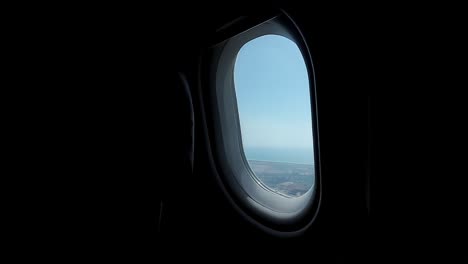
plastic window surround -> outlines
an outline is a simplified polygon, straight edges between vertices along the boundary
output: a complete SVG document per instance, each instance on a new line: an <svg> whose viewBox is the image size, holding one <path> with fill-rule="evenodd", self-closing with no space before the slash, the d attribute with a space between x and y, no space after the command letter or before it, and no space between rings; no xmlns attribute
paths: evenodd
<svg viewBox="0 0 468 264"><path fill-rule="evenodd" d="M315 78L311 58L302 36L293 22L285 13L273 18L216 45L212 49L210 76L210 86L215 89L210 89L210 101L214 105L213 120L217 130L213 134L214 138L213 151L217 157L220 180L232 194L238 205L244 208L248 216L254 218L254 222L263 222L263 227L272 231L300 232L306 229L312 222L319 208L321 187L320 173L319 149L316 118L315 87ZM309 76L309 85L311 98L314 150L315 166L315 184L303 195L299 197L288 197L270 189L258 180L251 169L245 157L243 149L234 83L234 66L238 52L249 41L261 36L270 34L284 36L297 44L302 54L306 64Z"/></svg>

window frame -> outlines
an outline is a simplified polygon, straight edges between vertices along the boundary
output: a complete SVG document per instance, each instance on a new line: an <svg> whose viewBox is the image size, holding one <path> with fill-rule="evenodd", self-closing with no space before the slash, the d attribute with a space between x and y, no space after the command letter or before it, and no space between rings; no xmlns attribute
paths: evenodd
<svg viewBox="0 0 468 264"><path fill-rule="evenodd" d="M281 12L270 16L262 21L247 22L242 25L229 36L224 33L230 29L217 32L225 38L210 47L200 57L200 69L199 91L202 99L203 117L208 137L207 143L217 180L231 202L250 222L271 233L282 235L292 235L301 233L307 229L314 220L320 206L321 193L320 157L318 134L315 79L315 75L311 56L303 36L295 23L287 13ZM290 197L273 190L260 181L251 168L246 158L243 148L236 94L234 86L234 67L238 52L246 43L258 37L271 34L285 37L296 43L304 59L307 69L309 81L309 90L311 110L314 155L315 183L306 193L298 197ZM247 17L243 21L249 21Z"/></svg>

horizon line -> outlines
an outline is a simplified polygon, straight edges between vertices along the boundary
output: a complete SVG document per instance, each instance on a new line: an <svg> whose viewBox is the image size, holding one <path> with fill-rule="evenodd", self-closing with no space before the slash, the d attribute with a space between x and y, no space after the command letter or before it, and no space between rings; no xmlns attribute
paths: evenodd
<svg viewBox="0 0 468 264"><path fill-rule="evenodd" d="M256 161L267 162L284 163L294 164L301 165L315 165L315 163L310 163L312 164L306 163L299 163L295 162L281 161L264 160L251 159L247 159L247 161Z"/></svg>

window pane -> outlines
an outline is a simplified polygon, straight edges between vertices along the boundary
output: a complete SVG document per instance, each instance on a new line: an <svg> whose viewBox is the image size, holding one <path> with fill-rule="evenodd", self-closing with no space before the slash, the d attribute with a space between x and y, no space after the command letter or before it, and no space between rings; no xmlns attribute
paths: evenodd
<svg viewBox="0 0 468 264"><path fill-rule="evenodd" d="M287 38L276 35L266 35L252 40L245 44L238 53L234 69L234 81L240 121L242 140L245 155L253 172L260 181L271 189L290 196L300 196L310 189L315 179L311 111L308 74L304 59L297 45Z"/></svg>

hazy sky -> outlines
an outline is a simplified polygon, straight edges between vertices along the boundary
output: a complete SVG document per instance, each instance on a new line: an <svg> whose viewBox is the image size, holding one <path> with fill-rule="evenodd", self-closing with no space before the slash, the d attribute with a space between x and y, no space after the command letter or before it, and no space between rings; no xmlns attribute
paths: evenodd
<svg viewBox="0 0 468 264"><path fill-rule="evenodd" d="M296 44L285 37L274 35L267 35L255 39L245 44L240 50L236 60L234 71L234 79L239 111L244 148L289 148L312 149L311 110L310 106L309 85L307 70L302 54Z"/></svg>

